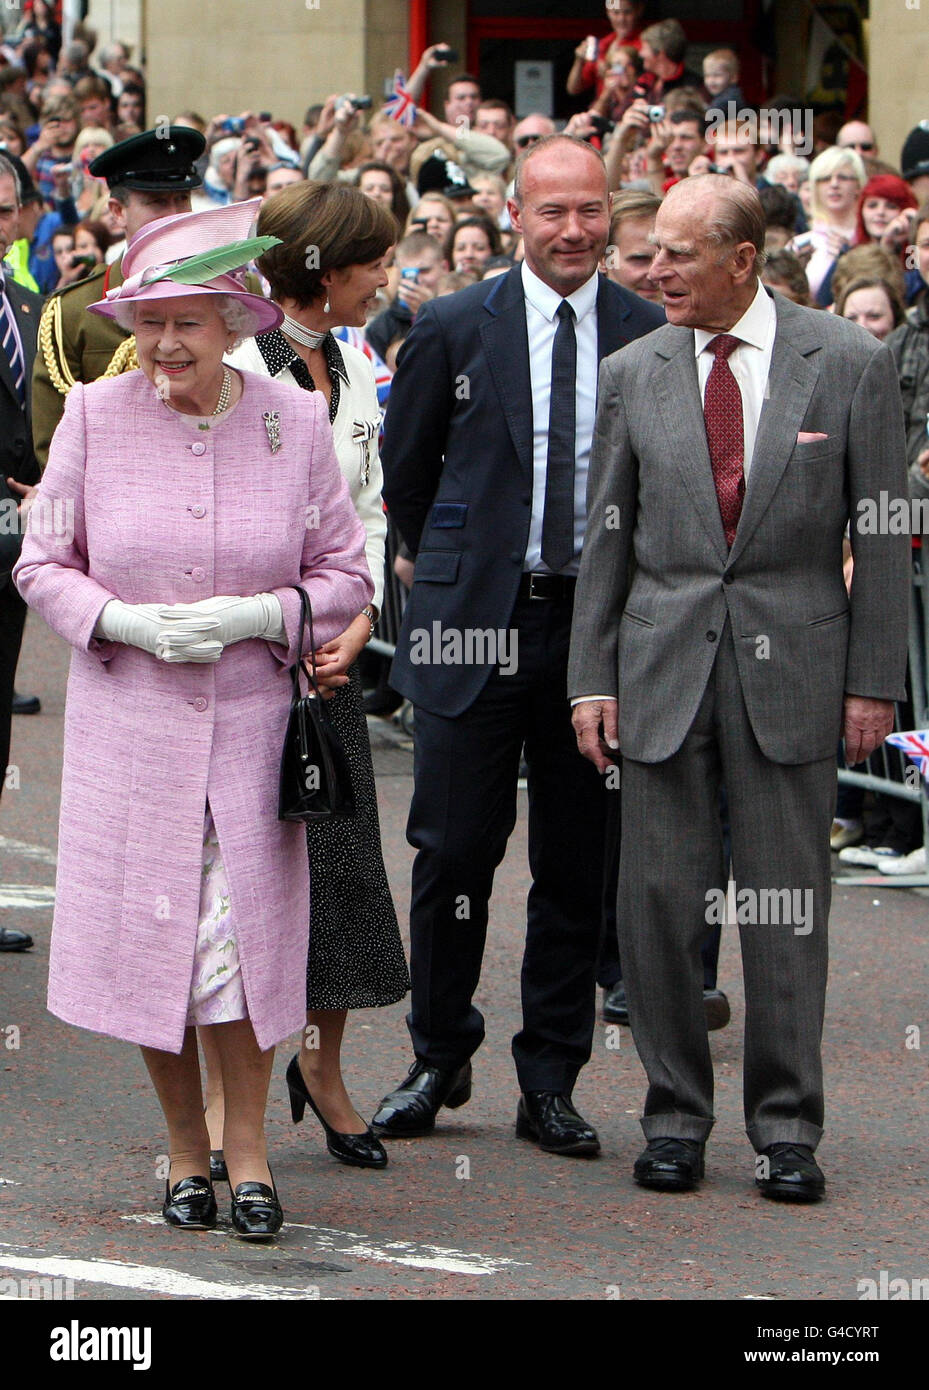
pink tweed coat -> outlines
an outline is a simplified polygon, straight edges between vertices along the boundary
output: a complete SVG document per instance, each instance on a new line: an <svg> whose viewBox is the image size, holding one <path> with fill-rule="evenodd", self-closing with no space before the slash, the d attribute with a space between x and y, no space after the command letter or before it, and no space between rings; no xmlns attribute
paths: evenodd
<svg viewBox="0 0 929 1390"><path fill-rule="evenodd" d="M291 693L287 667L295 661L300 599L288 586L300 582L312 599L317 646L342 632L374 592L364 557L365 534L337 464L324 398L243 371L244 394L230 415L201 432L166 406L141 371L71 388L13 578L25 600L73 647L67 693L56 899L50 957L48 1008L66 1022L162 1050L181 1051L197 932L205 805L209 800L230 885L231 905L250 1016L262 1050L304 1026L309 910L309 873L304 828L276 819L279 764ZM274 591L282 603L289 648L256 639L229 646L215 665L167 664L138 649L91 637L107 600L168 603ZM264 419L264 410L279 411L281 449L272 454Z"/></svg>

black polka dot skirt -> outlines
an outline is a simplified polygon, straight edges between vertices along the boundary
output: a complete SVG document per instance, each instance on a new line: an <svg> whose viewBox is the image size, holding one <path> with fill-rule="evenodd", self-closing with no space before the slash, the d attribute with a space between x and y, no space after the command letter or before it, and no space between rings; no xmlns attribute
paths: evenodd
<svg viewBox="0 0 929 1390"><path fill-rule="evenodd" d="M410 979L382 854L372 757L357 667L351 668L349 685L342 687L328 703L328 711L345 747L357 809L354 818L333 817L306 824L311 876L310 940L307 973L307 1009L352 1009L385 1006L399 1001L410 989Z"/></svg>

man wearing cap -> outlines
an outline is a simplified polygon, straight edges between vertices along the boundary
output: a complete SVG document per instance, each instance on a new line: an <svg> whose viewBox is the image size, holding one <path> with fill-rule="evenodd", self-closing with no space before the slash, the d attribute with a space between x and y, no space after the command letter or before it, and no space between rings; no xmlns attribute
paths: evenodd
<svg viewBox="0 0 929 1390"><path fill-rule="evenodd" d="M50 440L63 414L66 395L76 380L86 383L105 375L115 375L136 365L132 338L112 320L84 313L88 306L103 299L108 291L122 283L121 259L92 272L88 277L50 296L42 316L33 377L33 423L35 452L42 469L46 464ZM190 192L203 182L193 165L206 146L202 135L190 127L174 126L143 132L104 151L90 164L90 174L107 180L111 211L125 230L127 242L145 225L161 218L190 211Z"/></svg>
<svg viewBox="0 0 929 1390"><path fill-rule="evenodd" d="M900 165L903 178L910 186L919 204L929 199L929 121L924 120L911 130L905 140L901 150Z"/></svg>

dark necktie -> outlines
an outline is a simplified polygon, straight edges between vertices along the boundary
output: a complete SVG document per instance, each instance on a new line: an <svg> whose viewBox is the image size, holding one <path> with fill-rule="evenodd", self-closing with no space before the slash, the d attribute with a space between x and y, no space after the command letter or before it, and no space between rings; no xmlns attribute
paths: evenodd
<svg viewBox="0 0 929 1390"><path fill-rule="evenodd" d="M15 329L12 310L0 279L0 348L10 368L20 406L25 404L25 374L23 357Z"/></svg>
<svg viewBox="0 0 929 1390"><path fill-rule="evenodd" d="M566 567L574 557L574 487L576 448L576 374L577 352L573 307L563 299L557 310L559 321L553 344L546 480L541 547L541 558L549 569L556 572Z"/></svg>
<svg viewBox="0 0 929 1390"><path fill-rule="evenodd" d="M711 345L715 360L706 383L704 398L704 417L714 482L728 547L733 544L745 493L743 414L741 392L727 360L734 349L740 345L740 340L729 334L721 334L713 339Z"/></svg>

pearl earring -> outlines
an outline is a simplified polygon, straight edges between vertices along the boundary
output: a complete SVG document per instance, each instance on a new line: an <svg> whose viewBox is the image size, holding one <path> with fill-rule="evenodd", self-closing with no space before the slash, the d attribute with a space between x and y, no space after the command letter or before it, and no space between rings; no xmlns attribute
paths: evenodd
<svg viewBox="0 0 929 1390"><path fill-rule="evenodd" d="M325 314L329 314L331 308L329 299L327 295L323 310Z"/></svg>

